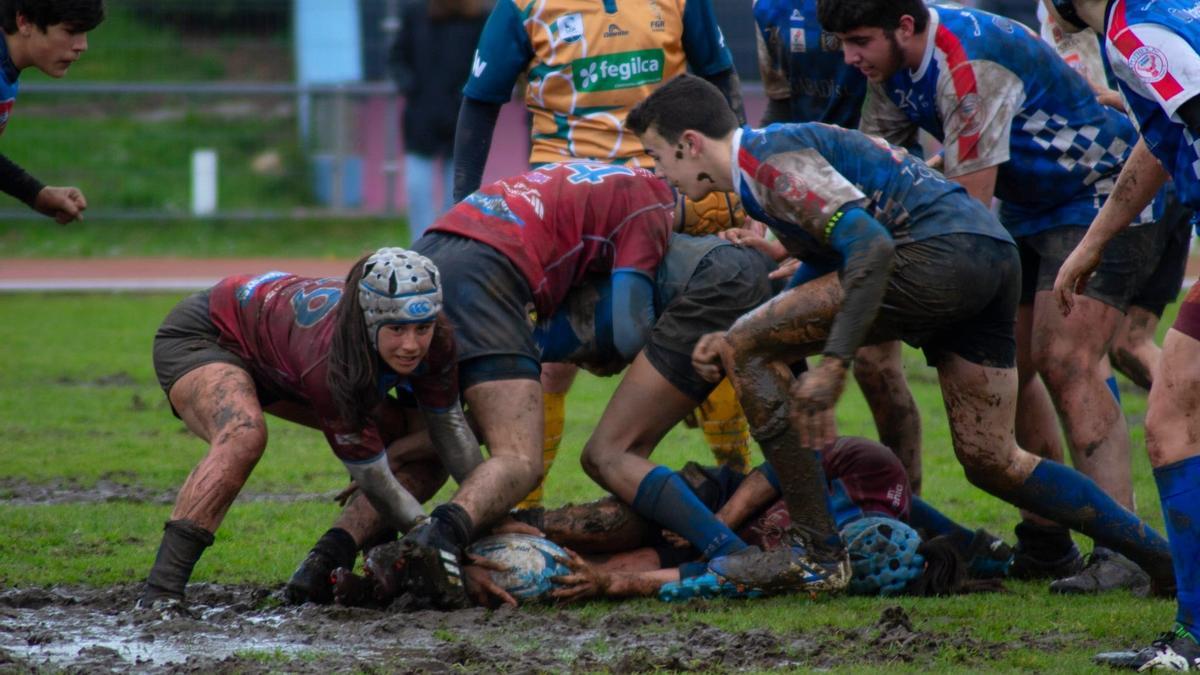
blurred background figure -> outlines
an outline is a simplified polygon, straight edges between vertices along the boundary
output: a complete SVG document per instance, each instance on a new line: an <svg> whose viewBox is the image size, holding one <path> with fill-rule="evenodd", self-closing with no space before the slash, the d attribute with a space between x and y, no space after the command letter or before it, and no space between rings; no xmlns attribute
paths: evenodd
<svg viewBox="0 0 1200 675"><path fill-rule="evenodd" d="M405 184L411 241L418 239L437 216L452 205L453 166L452 160L456 114L461 103L461 91L470 73L473 52L490 10L490 0L409 0L402 10L400 30L392 47L389 59L398 88L405 101L402 116L402 130L405 153ZM435 177L440 177L440 199L436 199L437 190Z"/></svg>

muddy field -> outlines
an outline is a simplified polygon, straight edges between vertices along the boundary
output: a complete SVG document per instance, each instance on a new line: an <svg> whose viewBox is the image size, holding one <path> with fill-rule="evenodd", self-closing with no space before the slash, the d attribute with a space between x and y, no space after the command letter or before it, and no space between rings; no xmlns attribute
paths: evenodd
<svg viewBox="0 0 1200 675"><path fill-rule="evenodd" d="M100 672L136 670L149 673L390 671L413 672L640 672L657 670L726 672L795 666L809 668L919 661L922 656L949 649L962 656L963 667L980 666L1012 649L1054 649L1070 636L1026 636L1008 643L990 643L963 636L936 635L921 629L920 617L911 617L898 607L886 607L875 625L856 630L829 630L816 634L776 634L764 629L730 633L693 620L690 605L663 606L663 611L640 612L615 605L595 618L553 607L493 610L475 609L449 613L384 611L335 607L292 607L280 605L275 588L197 584L190 587L191 615L158 613L132 609L138 588L132 584L109 588L9 589L0 592L0 672Z"/></svg>

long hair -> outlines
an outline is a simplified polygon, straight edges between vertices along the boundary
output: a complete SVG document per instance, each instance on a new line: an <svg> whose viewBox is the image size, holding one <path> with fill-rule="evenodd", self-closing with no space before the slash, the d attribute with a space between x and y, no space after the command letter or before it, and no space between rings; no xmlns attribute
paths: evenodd
<svg viewBox="0 0 1200 675"><path fill-rule="evenodd" d="M955 547L948 535L944 535L922 542L917 551L925 558L926 566L921 576L909 584L905 590L905 594L928 597L987 592L1002 592L1006 590L1000 579L972 579L969 575L967 562Z"/></svg>
<svg viewBox="0 0 1200 675"><path fill-rule="evenodd" d="M358 289L368 255L358 260L352 267L345 280L340 309L328 356L327 384L341 420L352 428L359 429L368 425L371 412L384 400L378 386L378 357L368 333L363 311L359 301Z"/></svg>

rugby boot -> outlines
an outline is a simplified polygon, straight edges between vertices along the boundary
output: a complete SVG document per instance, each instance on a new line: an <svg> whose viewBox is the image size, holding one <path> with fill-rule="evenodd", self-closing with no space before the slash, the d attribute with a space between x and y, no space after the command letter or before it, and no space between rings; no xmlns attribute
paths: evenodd
<svg viewBox="0 0 1200 675"><path fill-rule="evenodd" d="M1083 568L1075 575L1056 580L1050 584L1050 592L1065 594L1089 594L1121 589L1128 589L1134 594L1140 597L1148 596L1150 589L1150 578L1140 567L1120 554L1103 547L1096 547L1094 551L1086 557Z"/></svg>
<svg viewBox="0 0 1200 675"><path fill-rule="evenodd" d="M711 572L698 576L685 578L678 581L665 583L660 588L658 594L659 599L664 602L676 602L685 601L695 598L709 599L714 598L755 598L763 596L763 592L758 589L748 588L727 581L723 581Z"/></svg>
<svg viewBox="0 0 1200 675"><path fill-rule="evenodd" d="M1189 671L1200 671L1200 644L1193 635L1178 625L1175 631L1162 634L1148 647L1138 650L1101 653L1092 658L1097 663L1115 668L1141 671L1158 670Z"/></svg>
<svg viewBox="0 0 1200 675"><path fill-rule="evenodd" d="M851 567L849 557L844 547L819 556L806 544L804 535L794 524L788 528L781 547L765 550L753 545L732 554L715 558L709 562L709 570L725 581L770 593L801 590L834 592L842 590L850 583Z"/></svg>
<svg viewBox="0 0 1200 675"><path fill-rule="evenodd" d="M1022 521L1016 526L1017 544L1014 550L1014 559L1009 571L1009 578L1025 580L1044 579L1059 579L1077 574L1083 566L1083 558L1078 548L1071 539L1069 530L1056 526L1042 526Z"/></svg>
<svg viewBox="0 0 1200 675"><path fill-rule="evenodd" d="M400 540L402 564L399 568L402 590L410 594L420 602L442 610L462 609L470 606L461 569L462 550L441 531L437 522L431 519L416 527Z"/></svg>
<svg viewBox="0 0 1200 675"><path fill-rule="evenodd" d="M1014 561L1014 550L1001 539L983 529L978 529L967 549L966 555L968 567L968 574L974 579L991 579L1007 577Z"/></svg>
<svg viewBox="0 0 1200 675"><path fill-rule="evenodd" d="M313 549L291 576L284 589L284 598L290 604L301 604L308 602L319 604L330 604L333 600L333 587L331 575L338 564L326 555Z"/></svg>

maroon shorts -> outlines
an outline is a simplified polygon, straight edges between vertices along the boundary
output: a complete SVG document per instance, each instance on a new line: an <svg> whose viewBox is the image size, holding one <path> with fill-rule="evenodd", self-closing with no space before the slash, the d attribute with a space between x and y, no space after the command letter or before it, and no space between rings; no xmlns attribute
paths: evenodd
<svg viewBox="0 0 1200 675"><path fill-rule="evenodd" d="M1194 284L1188 292L1181 305L1177 316L1172 327L1194 339L1200 340L1200 284Z"/></svg>

